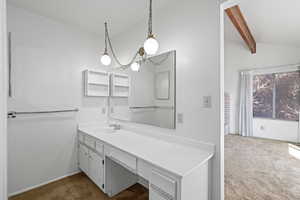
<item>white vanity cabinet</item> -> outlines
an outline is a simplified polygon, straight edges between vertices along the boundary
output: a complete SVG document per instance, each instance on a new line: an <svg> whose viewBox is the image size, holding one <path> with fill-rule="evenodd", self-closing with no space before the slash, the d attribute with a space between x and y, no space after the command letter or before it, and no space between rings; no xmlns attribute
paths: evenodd
<svg viewBox="0 0 300 200"><path fill-rule="evenodd" d="M103 155L100 154L103 152L97 152L95 147L95 146L90 144L96 144L96 141L92 142L91 142L93 139L89 137L85 137L81 135L82 136L78 136L83 138L83 142L79 140L79 145L78 158L79 168L97 185L103 192L104 190L104 159Z"/></svg>
<svg viewBox="0 0 300 200"><path fill-rule="evenodd" d="M149 189L149 200L210 200L210 176L209 165L210 159L213 155L213 151L207 151L194 147L172 144L130 132L121 130L117 133L107 133L88 129L83 131L79 131L79 168L88 175L107 195L111 197L136 183L140 183ZM153 147L158 148L158 151L154 151Z"/></svg>
<svg viewBox="0 0 300 200"><path fill-rule="evenodd" d="M176 181L158 172L154 171L152 171L149 184L150 186L149 191L149 199L152 200L176 200L176 190L177 192L176 185Z"/></svg>
<svg viewBox="0 0 300 200"><path fill-rule="evenodd" d="M130 171L134 173L136 173L137 167L137 159L136 157L131 155L127 153L112 147L108 146L106 146L105 149L106 157L110 158L110 159L119 164Z"/></svg>
<svg viewBox="0 0 300 200"><path fill-rule="evenodd" d="M176 200L175 197L173 197L162 191L154 189L151 187L150 186L149 196L149 200Z"/></svg>
<svg viewBox="0 0 300 200"><path fill-rule="evenodd" d="M100 156L94 152L92 151L90 151L89 164L89 176L94 182L98 187L102 188L102 191L104 188L104 159Z"/></svg>
<svg viewBox="0 0 300 200"><path fill-rule="evenodd" d="M89 155L88 148L81 144L79 144L79 167L84 173L88 174L89 170Z"/></svg>

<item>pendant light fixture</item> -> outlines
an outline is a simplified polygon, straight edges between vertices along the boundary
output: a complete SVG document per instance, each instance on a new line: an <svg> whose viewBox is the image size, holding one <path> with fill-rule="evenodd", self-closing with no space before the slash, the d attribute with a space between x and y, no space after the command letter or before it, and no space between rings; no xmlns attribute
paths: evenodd
<svg viewBox="0 0 300 200"><path fill-rule="evenodd" d="M148 30L148 36L142 47L141 46L132 58L129 63L125 64L122 64L119 60L116 55L110 39L107 23L105 21L105 47L104 52L101 58L101 63L106 66L110 65L112 61L112 58L119 67L119 68L126 69L130 67L133 71L139 71L140 65L141 67L141 62L145 62L147 58L147 55L153 55L157 53L159 47L159 43L158 42L155 38L152 29L152 0L149 0L149 9ZM136 60L139 55L141 59L141 61L136 61ZM113 58L110 57L108 51L108 47L111 53L112 57Z"/></svg>
<svg viewBox="0 0 300 200"><path fill-rule="evenodd" d="M105 32L105 49L103 54L101 58L101 63L106 66L107 66L111 64L111 59L109 55L108 56L107 47L107 37L106 30ZM107 29L107 23L105 23L105 30Z"/></svg>
<svg viewBox="0 0 300 200"><path fill-rule="evenodd" d="M158 41L156 40L152 31L152 0L150 0L149 12L148 29L148 37L146 41L144 42L144 46L145 52L149 55L154 55L158 51L159 45Z"/></svg>

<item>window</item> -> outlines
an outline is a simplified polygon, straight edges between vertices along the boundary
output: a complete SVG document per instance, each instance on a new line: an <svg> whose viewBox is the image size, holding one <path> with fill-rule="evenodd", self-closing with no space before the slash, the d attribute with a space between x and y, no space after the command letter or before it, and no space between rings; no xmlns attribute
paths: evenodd
<svg viewBox="0 0 300 200"><path fill-rule="evenodd" d="M255 75L253 79L253 116L255 117L270 118L284 120L297 121L299 120L300 100L300 71L293 71L295 72L278 73L259 75Z"/></svg>

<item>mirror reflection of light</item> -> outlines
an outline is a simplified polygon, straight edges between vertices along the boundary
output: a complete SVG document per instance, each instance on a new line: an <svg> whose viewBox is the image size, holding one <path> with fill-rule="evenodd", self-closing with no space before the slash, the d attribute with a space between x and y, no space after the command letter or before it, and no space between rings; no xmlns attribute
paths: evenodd
<svg viewBox="0 0 300 200"><path fill-rule="evenodd" d="M300 160L300 147L292 144L289 144L289 148L288 146L289 150L289 154L294 157Z"/></svg>
<svg viewBox="0 0 300 200"><path fill-rule="evenodd" d="M140 68L140 64L137 62L135 62L131 64L131 67L132 71L138 72Z"/></svg>

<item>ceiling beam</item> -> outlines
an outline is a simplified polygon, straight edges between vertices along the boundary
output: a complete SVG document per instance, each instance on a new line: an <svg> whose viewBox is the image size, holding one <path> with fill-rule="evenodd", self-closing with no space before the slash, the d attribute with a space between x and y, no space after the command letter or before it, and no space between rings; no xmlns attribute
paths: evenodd
<svg viewBox="0 0 300 200"><path fill-rule="evenodd" d="M225 11L232 22L233 24L236 28L249 48L252 54L255 54L256 52L256 42L251 32L243 15L238 5L231 7L226 9Z"/></svg>

